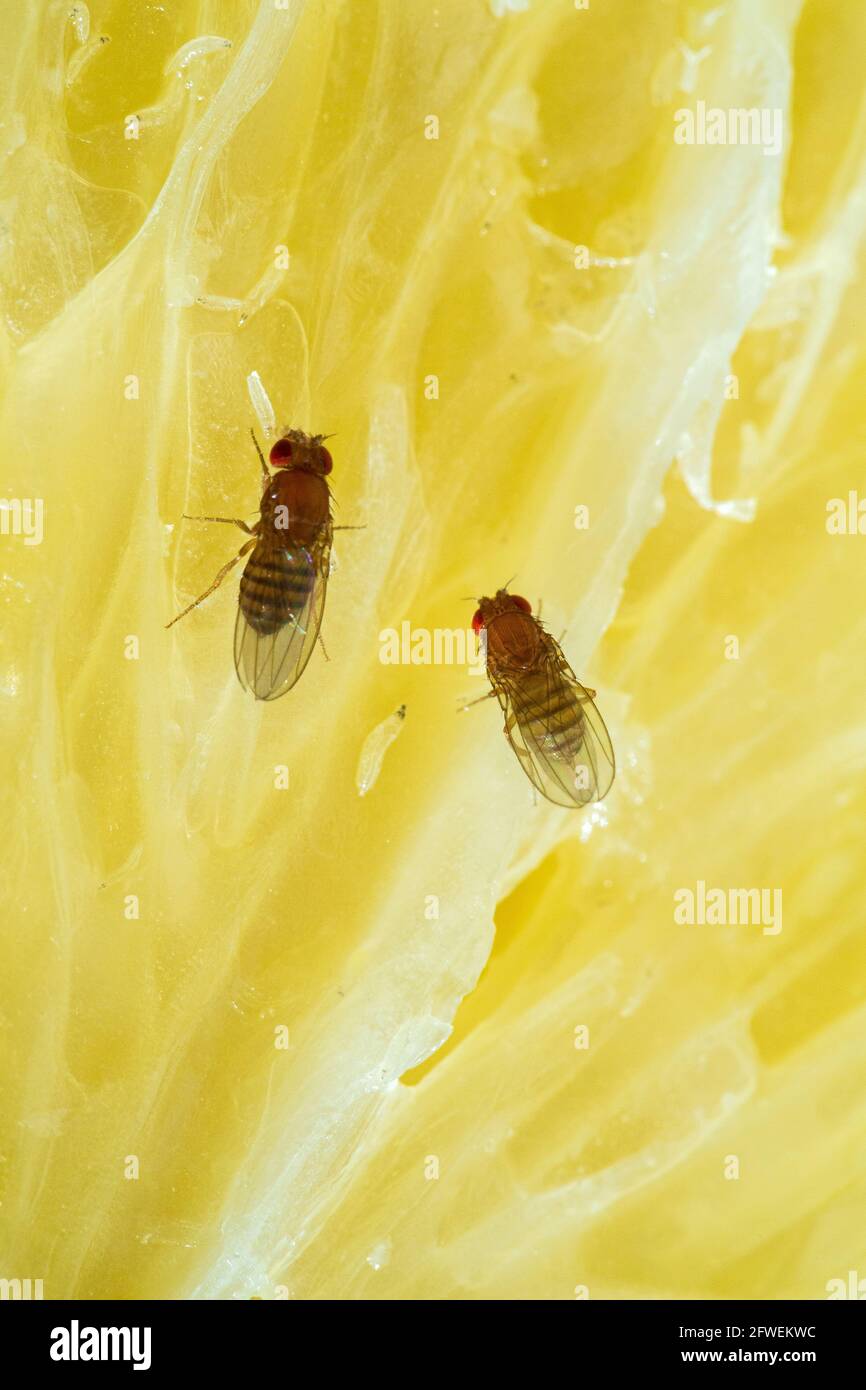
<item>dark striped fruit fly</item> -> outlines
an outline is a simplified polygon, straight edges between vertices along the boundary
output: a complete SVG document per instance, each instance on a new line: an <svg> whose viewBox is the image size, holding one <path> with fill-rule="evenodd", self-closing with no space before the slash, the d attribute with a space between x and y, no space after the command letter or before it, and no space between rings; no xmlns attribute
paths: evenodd
<svg viewBox="0 0 866 1390"><path fill-rule="evenodd" d="M578 807L603 799L612 784L615 771L614 751L607 728L594 702L595 691L586 688L577 680L556 640L533 614L528 600L500 589L493 598L481 598L472 622L475 633L486 641L487 674L505 717L504 732L532 785L551 802L564 807Z"/></svg>
<svg viewBox="0 0 866 1390"><path fill-rule="evenodd" d="M248 556L240 582L234 641L235 666L241 685L261 701L279 698L295 685L306 667L320 633L328 582L333 533L335 529L331 515L331 495L327 477L332 468L332 458L322 441L327 437L290 429L271 447L269 461L275 471L271 474L253 433L253 439L261 463L263 487L259 520L252 527L238 518L200 517L187 519L235 524L251 536L239 553L223 566L208 589L169 623L168 628L210 596L241 558Z"/></svg>

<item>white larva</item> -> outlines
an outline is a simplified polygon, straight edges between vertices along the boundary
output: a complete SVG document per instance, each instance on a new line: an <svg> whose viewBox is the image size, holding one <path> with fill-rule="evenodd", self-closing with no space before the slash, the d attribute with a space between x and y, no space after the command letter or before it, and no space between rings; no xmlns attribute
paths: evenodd
<svg viewBox="0 0 866 1390"><path fill-rule="evenodd" d="M375 727L367 737L362 747L356 773L356 784L359 796L365 796L375 783L380 773L385 754L402 730L406 712L406 706L402 704L398 710Z"/></svg>

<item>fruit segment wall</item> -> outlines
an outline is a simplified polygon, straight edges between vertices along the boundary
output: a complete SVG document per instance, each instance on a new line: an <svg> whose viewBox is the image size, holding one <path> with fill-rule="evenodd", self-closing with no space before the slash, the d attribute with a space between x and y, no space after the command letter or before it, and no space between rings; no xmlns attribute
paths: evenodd
<svg viewBox="0 0 866 1390"><path fill-rule="evenodd" d="M0 1278L43 1278L46 1298L826 1298L831 1280L866 1274L864 537L858 533L856 489L864 489L865 8L859 0L590 0L284 0L6 2L0 22L0 323L2 327L0 716L4 741L0 1159ZM249 428L265 442L265 395L280 426L332 434L333 488L338 531L320 651L290 695L268 706L241 691L231 661L238 574L168 633L164 626L239 548L241 531L182 519L185 514L256 518L261 483ZM487 688L469 643L462 660L384 661L387 633L467 633L474 601L513 580L597 695L617 752L618 776L605 802L577 812L537 803L506 741L495 700L458 712ZM406 715L363 797L355 780L367 739L403 705Z"/></svg>

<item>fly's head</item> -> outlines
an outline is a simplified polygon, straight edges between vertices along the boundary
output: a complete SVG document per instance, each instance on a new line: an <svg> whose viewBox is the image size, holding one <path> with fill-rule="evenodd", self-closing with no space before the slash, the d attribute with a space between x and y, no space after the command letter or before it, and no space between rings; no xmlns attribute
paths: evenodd
<svg viewBox="0 0 866 1390"><path fill-rule="evenodd" d="M324 447L323 440L328 436L320 435L309 435L299 430L290 429L284 432L283 436L275 442L270 451L269 458L272 467L279 469L298 469L324 477L332 471L333 462L330 452Z"/></svg>
<svg viewBox="0 0 866 1390"><path fill-rule="evenodd" d="M516 610L527 614L531 613L531 606L527 600L521 596L508 593L506 589L499 589L493 598L484 597L480 599L478 608L472 619L472 628L477 635L487 628L493 619L505 613Z"/></svg>

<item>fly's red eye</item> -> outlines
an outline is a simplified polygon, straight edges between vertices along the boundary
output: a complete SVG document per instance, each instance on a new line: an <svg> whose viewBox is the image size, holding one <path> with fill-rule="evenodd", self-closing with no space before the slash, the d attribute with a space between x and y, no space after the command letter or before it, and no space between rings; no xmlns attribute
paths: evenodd
<svg viewBox="0 0 866 1390"><path fill-rule="evenodd" d="M322 465L322 470L325 475L329 474L332 470L333 464L332 456L328 450L320 445L319 454Z"/></svg>
<svg viewBox="0 0 866 1390"><path fill-rule="evenodd" d="M481 610L479 608L473 616L471 625L476 635L478 635L484 627L484 621Z"/></svg>
<svg viewBox="0 0 866 1390"><path fill-rule="evenodd" d="M526 613L531 613L531 604L524 598L517 595L512 595L513 603L522 611Z"/></svg>
<svg viewBox="0 0 866 1390"><path fill-rule="evenodd" d="M292 443L287 439L279 439L272 447L270 451L269 458L272 465L276 467L286 466L291 461L292 453Z"/></svg>

